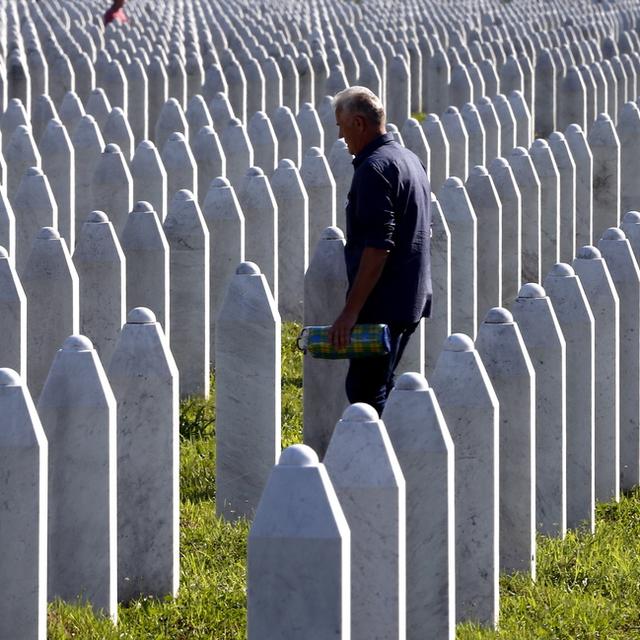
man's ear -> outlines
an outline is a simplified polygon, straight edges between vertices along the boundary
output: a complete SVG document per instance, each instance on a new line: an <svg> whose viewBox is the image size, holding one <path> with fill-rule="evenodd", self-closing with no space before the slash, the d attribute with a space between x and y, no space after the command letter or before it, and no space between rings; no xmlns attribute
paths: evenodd
<svg viewBox="0 0 640 640"><path fill-rule="evenodd" d="M353 122L356 127L357 125L357 127L359 131L363 131L365 130L367 126L367 122L365 118L361 115L356 113L353 117Z"/></svg>

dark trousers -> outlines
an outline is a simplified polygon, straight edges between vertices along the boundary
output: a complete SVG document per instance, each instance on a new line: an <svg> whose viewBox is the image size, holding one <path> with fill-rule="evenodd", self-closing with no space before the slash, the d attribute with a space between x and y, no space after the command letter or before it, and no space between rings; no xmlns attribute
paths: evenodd
<svg viewBox="0 0 640 640"><path fill-rule="evenodd" d="M378 357L367 357L350 360L350 364L346 379L346 393L350 403L363 402L368 404L375 408L381 416L389 393L395 384L394 372L401 358L410 337L419 323L408 325L389 325L391 346L389 355Z"/></svg>

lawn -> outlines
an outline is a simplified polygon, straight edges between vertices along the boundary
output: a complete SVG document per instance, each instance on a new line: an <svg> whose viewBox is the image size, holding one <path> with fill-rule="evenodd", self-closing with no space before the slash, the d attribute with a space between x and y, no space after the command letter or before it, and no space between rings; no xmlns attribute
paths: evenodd
<svg viewBox="0 0 640 640"><path fill-rule="evenodd" d="M94 615L89 607L56 602L49 606L49 639L54 640L243 640L245 636L245 568L247 523L230 525L215 517L215 396L208 401L194 399L183 402L181 409L181 584L179 598L162 600L142 599L120 609L117 629L107 619ZM458 640L529 640L533 639L566 640L635 640L640 638L640 491L614 504L599 505L596 534L570 533L564 541L540 538L538 550L538 581L534 584L524 575L503 577L501 583L501 624L498 632L482 630L466 624L458 629ZM283 447L300 441L302 429L301 414L302 358L295 345L298 327L289 323L283 328L282 355L282 421Z"/></svg>

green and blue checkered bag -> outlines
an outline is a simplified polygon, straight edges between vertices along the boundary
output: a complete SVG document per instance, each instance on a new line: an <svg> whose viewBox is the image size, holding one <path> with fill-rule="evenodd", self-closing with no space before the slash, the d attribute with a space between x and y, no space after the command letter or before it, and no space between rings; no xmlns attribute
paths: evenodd
<svg viewBox="0 0 640 640"><path fill-rule="evenodd" d="M389 355L390 349L390 338L389 329L386 324L359 324L354 326L352 331L349 345L342 349L337 349L332 346L329 340L329 335L330 326L312 326L304 327L298 338L298 347L304 352L315 358L330 359L349 359Z"/></svg>

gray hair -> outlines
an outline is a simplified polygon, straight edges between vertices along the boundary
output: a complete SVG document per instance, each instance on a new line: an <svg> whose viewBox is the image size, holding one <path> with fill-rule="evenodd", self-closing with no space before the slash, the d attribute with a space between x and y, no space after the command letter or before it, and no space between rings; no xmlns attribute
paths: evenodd
<svg viewBox="0 0 640 640"><path fill-rule="evenodd" d="M365 87L359 86L352 86L341 91L334 97L333 104L335 112L342 110L352 114L359 114L366 118L372 124L377 126L385 124L385 112L381 101L372 91Z"/></svg>

